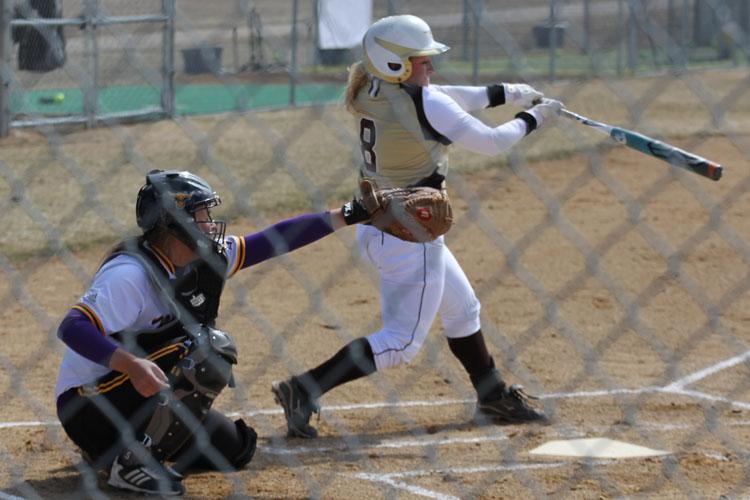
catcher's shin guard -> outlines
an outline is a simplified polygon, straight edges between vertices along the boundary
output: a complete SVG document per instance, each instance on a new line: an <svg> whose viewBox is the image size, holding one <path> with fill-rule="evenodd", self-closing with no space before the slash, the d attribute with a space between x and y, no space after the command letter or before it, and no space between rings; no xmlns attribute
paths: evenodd
<svg viewBox="0 0 750 500"><path fill-rule="evenodd" d="M232 364L236 364L237 360L236 348L232 339L227 333L211 328L206 327L192 337L192 345L187 356L174 367L170 374L172 393L161 393L159 402L144 432L153 440L152 451L156 460L165 460L178 451L200 426L216 397L230 382L232 374Z"/></svg>

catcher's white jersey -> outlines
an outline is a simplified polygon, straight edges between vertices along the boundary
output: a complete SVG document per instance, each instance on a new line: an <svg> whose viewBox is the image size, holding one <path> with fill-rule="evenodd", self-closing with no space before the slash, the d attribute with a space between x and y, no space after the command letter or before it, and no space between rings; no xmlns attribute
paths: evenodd
<svg viewBox="0 0 750 500"><path fill-rule="evenodd" d="M101 334L107 336L126 329L135 331L156 329L174 318L172 309L163 301L159 291L152 281L148 272L137 258L123 253L106 262L97 272L89 288L74 307L83 313L99 330ZM110 372L110 369L85 358L69 347L66 347L55 389L56 398L68 389L89 383ZM227 277L232 276L240 267L245 244L242 237L227 236L225 246L228 259ZM171 279L175 278L175 267L164 254L152 249Z"/></svg>

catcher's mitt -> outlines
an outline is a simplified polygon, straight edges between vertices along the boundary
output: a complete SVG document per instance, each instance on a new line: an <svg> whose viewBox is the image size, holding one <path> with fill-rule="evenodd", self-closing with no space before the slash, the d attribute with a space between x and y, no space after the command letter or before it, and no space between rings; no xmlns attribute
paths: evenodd
<svg viewBox="0 0 750 500"><path fill-rule="evenodd" d="M371 217L370 223L379 229L405 241L416 242L426 242L431 241L444 234L449 230L453 222L452 209L446 192L428 187L388 188L377 189L369 179L360 181L361 203Z"/></svg>

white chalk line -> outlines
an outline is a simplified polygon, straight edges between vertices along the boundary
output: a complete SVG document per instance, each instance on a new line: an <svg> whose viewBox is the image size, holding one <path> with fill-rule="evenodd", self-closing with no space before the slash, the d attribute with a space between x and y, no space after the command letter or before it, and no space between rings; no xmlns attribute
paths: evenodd
<svg viewBox="0 0 750 500"><path fill-rule="evenodd" d="M14 496L6 493L0 492L0 500L25 500L25 498L23 497Z"/></svg>
<svg viewBox="0 0 750 500"><path fill-rule="evenodd" d="M380 402L337 405L327 405L322 408L326 411L339 412L379 409L384 409L397 407L401 408L412 407L432 407L438 405L453 405L473 403L475 400L459 400L422 401ZM231 417L238 416L250 416L282 414L284 410L277 408L272 409L263 409L244 412L237 412L226 414Z"/></svg>
<svg viewBox="0 0 750 500"><path fill-rule="evenodd" d="M745 410L750 409L750 403L741 402L721 396L716 396L705 393L704 392L688 390L683 389L683 390L668 391L670 393L688 396L693 398L725 403L734 407Z"/></svg>
<svg viewBox="0 0 750 500"><path fill-rule="evenodd" d="M558 462L544 462L526 463L498 464L486 466L460 467L452 467L418 470L403 471L390 473L354 473L353 476L363 479L371 480L384 478L393 479L399 479L414 478L432 475L444 475L449 474L458 475L494 472L510 472L524 470L532 470L548 468L554 468L572 464L574 462L564 461ZM587 462L593 465L604 465L617 462L613 459L599 460Z"/></svg>
<svg viewBox="0 0 750 500"><path fill-rule="evenodd" d="M56 421L30 421L10 422L0 423L0 429L12 428L23 427L35 427L56 426L60 425L59 421L55 420Z"/></svg>
<svg viewBox="0 0 750 500"><path fill-rule="evenodd" d="M427 475L443 475L447 474L460 475L485 472L493 472L547 468L552 468L564 466L567 462L519 464L464 468L452 468L425 470L404 471L395 473L364 473L354 474L357 478L387 485L397 490L401 490L420 496L442 500L460 500L457 497L404 482L395 479L402 479L419 477ZM750 355L749 351L741 355L726 360L682 378L664 387L646 387L639 389L622 389L551 394L539 397L543 399L582 397L598 397L629 394L634 395L646 393L656 393L677 394L695 398L722 402L746 409L750 409L750 404L734 401L724 397L714 396L698 391L685 390L685 386L696 382L721 371L732 367L747 360ZM653 428L667 428L671 429L686 428L691 426L670 424L663 425L655 424L647 424ZM710 453L706 455L719 460L727 460L720 454ZM614 461L598 461L595 465L603 465ZM747 421L741 423L747 426Z"/></svg>
<svg viewBox="0 0 750 500"><path fill-rule="evenodd" d="M746 361L750 358L750 350L742 354L717 363L680 379L664 387L649 386L638 389L629 389L625 388L593 391L583 391L568 393L555 393L538 396L543 399L586 398L631 394L655 393L676 394L696 398L722 402L744 409L750 409L750 404L704 393L684 389L685 386ZM427 407L473 403L473 400L442 400L438 401L418 401L384 402L326 406L325 411L349 411L390 408ZM435 446L455 444L463 442L483 442L508 439L504 436L462 439L442 439L431 441L418 441L386 442L371 446L375 448L393 448L413 446ZM443 494L393 480L393 475L372 474L372 479L418 495L441 499L454 498ZM60 426L59 421L21 421L0 423L0 429L27 427ZM335 451L342 448L327 447L286 449L269 447L266 452L281 454L294 453L309 453L317 451ZM262 409L248 412L231 412L228 416L237 416L274 415L283 413L281 409ZM554 464L516 464L512 466L499 466L486 470L489 472L503 470L502 467L550 467ZM672 429L680 427L670 424L645 424L655 429ZM0 492L0 500L18 500L22 498ZM750 424L745 421L728 423L730 426ZM411 471L412 474L426 474L430 471ZM445 469L460 473L468 469ZM470 469L474 471L482 471L482 467ZM368 479L363 475L359 475L363 479Z"/></svg>
<svg viewBox="0 0 750 500"><path fill-rule="evenodd" d="M414 447L445 446L460 444L472 444L488 442L506 441L509 438L504 434L491 435L469 438L449 438L427 439L410 440L402 439L385 441L372 444L364 443L360 446L350 447L345 444L333 447L305 447L305 446L290 448L266 447L258 447L265 452L271 454L286 455L316 453L335 451L354 451L384 449L394 449Z"/></svg>
<svg viewBox="0 0 750 500"><path fill-rule="evenodd" d="M382 483L392 487L392 488L405 491L412 494L439 500L462 500L458 497L444 494L431 490L415 485L402 482L387 478L371 477L373 478L363 477L358 478L377 483Z"/></svg>
<svg viewBox="0 0 750 500"><path fill-rule="evenodd" d="M730 368L750 359L750 350L742 354L716 363L665 386L650 386L634 389L625 388L564 393L553 393L539 396L540 399L586 398L619 395L634 395L646 393L655 393L678 394L697 398L724 402L743 409L750 409L750 404L712 395L697 391L687 391L684 387L723 370ZM430 407L448 405L459 405L472 404L474 400L440 400L438 401L412 401L367 403L324 406L325 411L355 411L373 409L419 407ZM0 423L0 429L19 427L28 427L51 426L59 425L58 421L21 421L19 422L6 422ZM255 410L246 412L233 412L226 414L230 417L268 415L275 415L283 413L280 408Z"/></svg>
<svg viewBox="0 0 750 500"><path fill-rule="evenodd" d="M668 390L675 389L682 389L687 385L691 384L725 369L730 368L747 360L750 356L750 351L746 351L745 353L720 362L682 378L663 388Z"/></svg>
<svg viewBox="0 0 750 500"><path fill-rule="evenodd" d="M416 470L391 473L358 473L352 474L353 477L377 483L382 483L398 489L429 498L433 498L441 500L460 500L460 498L397 480L395 479L412 479L432 475L464 475L482 473L509 472L524 470L530 470L558 468L567 465L571 465L571 462L543 462L545 463L506 464L487 466L465 467L453 467L436 469ZM613 460L590 461L590 465L606 465L616 462Z"/></svg>
<svg viewBox="0 0 750 500"><path fill-rule="evenodd" d="M345 443L335 446L305 446L279 447L258 445L258 449L268 454L279 455L299 455L332 452L365 452L370 450L407 448L416 447L432 447L507 441L509 437L504 433L500 433L468 438L453 438L419 439L412 440L406 439L389 440L380 442L371 443L360 441L351 446ZM695 429L695 424L677 424L639 421L637 428L656 432L691 431ZM571 433L569 430L559 433L550 428L549 437L559 437L570 439L577 436L585 437L594 432L607 432L613 429L614 425L601 425L599 426L588 426L580 430L580 434ZM741 427L750 426L750 420L741 420L726 423L727 427ZM709 457L719 459L720 454L703 453Z"/></svg>
<svg viewBox="0 0 750 500"><path fill-rule="evenodd" d="M667 389L671 386L659 387L651 386L638 389L629 389L625 388L574 392L568 393L551 393L537 396L540 400L549 399L590 398L623 395L636 395L650 393L656 393L673 394L725 403L741 409L750 409L750 403L733 400L720 396L716 396L701 392L682 389ZM394 408L433 407L440 406L466 405L475 403L475 399L467 399L463 400L425 400L367 403L339 405L326 405L321 408L327 412L339 412ZM59 420L52 421L28 421L6 422L0 423L0 429L24 427L60 426ZM247 416L252 417L262 415L283 415L283 410L276 408L274 409L264 409L240 412L229 412L225 414L230 418Z"/></svg>

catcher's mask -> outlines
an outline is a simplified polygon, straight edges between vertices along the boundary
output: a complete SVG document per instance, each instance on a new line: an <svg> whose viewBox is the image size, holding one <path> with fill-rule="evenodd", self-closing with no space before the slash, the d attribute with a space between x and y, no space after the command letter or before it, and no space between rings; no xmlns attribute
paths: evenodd
<svg viewBox="0 0 750 500"><path fill-rule="evenodd" d="M409 58L419 56L432 56L444 53L449 50L448 46L434 40L430 27L425 21L418 17L411 15L398 15L384 18L374 23L365 34L363 40L364 63L368 73L390 83L401 83L408 79L412 72L412 65Z"/></svg>
<svg viewBox="0 0 750 500"><path fill-rule="evenodd" d="M136 205L136 219L138 225L146 235L157 229L166 229L199 255L203 255L207 251L222 253L226 226L224 221L211 219L209 210L221 203L221 199L205 180L187 171L165 170L152 170L146 177L146 184L139 189ZM195 215L202 209L206 209L203 213L208 220L196 220ZM210 232L204 232L198 224L208 225Z"/></svg>

